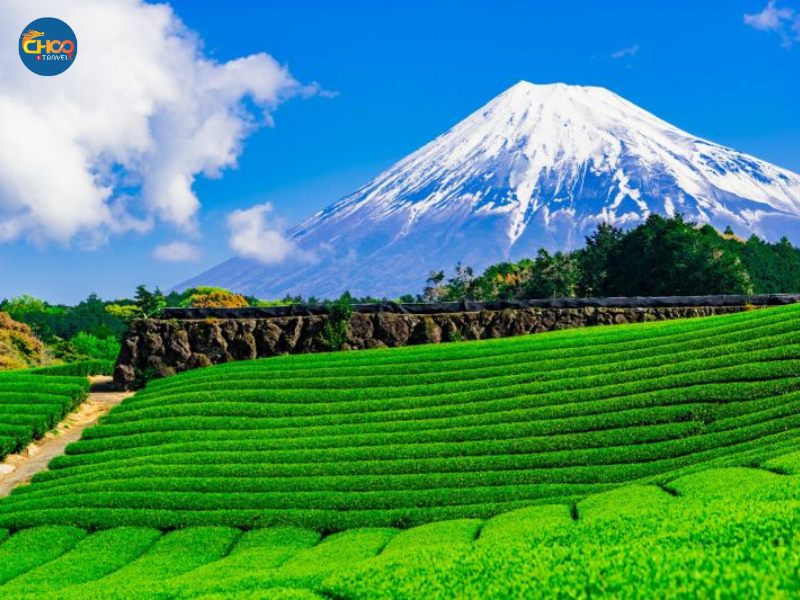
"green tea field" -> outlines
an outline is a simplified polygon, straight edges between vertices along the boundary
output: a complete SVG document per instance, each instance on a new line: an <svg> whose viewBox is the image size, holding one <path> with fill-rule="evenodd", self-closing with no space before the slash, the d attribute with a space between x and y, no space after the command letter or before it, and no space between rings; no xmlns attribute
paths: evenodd
<svg viewBox="0 0 800 600"><path fill-rule="evenodd" d="M71 526L46 526L23 530L0 545L0 595L4 598L262 598L266 599L373 598L531 598L646 597L793 598L800 592L798 538L800 454L764 464L791 476L747 467L711 470L673 480L667 490L651 485L632 485L590 497L574 506L547 504L516 510L489 520L463 519L438 522L402 531L391 528L359 528L323 537L312 529L291 527L242 530L226 527L193 527L164 533L150 527L123 527L91 533Z"/></svg>
<svg viewBox="0 0 800 600"><path fill-rule="evenodd" d="M0 597L127 598L275 598L628 597L793 597L800 593L800 484L800 305L709 318L564 331L516 338L358 352L290 356L222 365L155 381L114 409L29 484L0 501L0 529L10 532L0 547Z"/></svg>
<svg viewBox="0 0 800 600"><path fill-rule="evenodd" d="M85 377L65 375L61 377L57 371L53 373L48 369L39 369L39 373L6 371L0 374L0 462L7 454L20 451L32 441L40 438L85 398L89 388L89 382Z"/></svg>

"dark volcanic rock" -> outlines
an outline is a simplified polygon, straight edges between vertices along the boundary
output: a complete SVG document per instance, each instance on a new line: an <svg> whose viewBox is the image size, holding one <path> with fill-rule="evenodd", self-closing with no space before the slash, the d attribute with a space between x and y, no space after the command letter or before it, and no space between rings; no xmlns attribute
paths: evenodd
<svg viewBox="0 0 800 600"><path fill-rule="evenodd" d="M283 354L329 351L321 335L328 316L313 315L292 317L166 320L153 319L134 321L123 343L114 374L115 383L129 389L145 377L166 377L179 372L234 360L246 360ZM674 319L737 312L748 309L744 306L649 307L619 308L585 306L578 308L521 308L433 314L354 313L348 324L348 341L343 348L355 350L507 337L570 328Z"/></svg>

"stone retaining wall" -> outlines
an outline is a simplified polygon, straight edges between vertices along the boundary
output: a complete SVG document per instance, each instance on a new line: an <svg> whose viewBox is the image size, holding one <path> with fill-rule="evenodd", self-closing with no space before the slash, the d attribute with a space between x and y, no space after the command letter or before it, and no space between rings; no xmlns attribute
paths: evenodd
<svg viewBox="0 0 800 600"><path fill-rule="evenodd" d="M119 386L129 389L148 378L170 376L182 371L228 362L293 353L321 352L328 350L321 336L327 315L259 318L153 319L135 321L131 326L116 365L114 379ZM695 317L739 312L751 308L743 305L727 306L638 307L527 308L432 314L354 313L348 324L348 340L343 349L355 350L506 337L571 328Z"/></svg>

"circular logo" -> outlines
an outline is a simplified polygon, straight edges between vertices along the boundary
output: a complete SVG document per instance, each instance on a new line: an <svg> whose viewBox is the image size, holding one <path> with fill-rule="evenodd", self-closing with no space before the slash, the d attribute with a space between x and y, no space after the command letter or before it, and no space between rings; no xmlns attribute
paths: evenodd
<svg viewBox="0 0 800 600"><path fill-rule="evenodd" d="M78 46L76 36L72 29L64 22L55 18L40 18L30 23L21 33L19 43L19 55L24 65L32 72L42 76L52 76L60 74L67 70L73 63L77 55Z"/></svg>

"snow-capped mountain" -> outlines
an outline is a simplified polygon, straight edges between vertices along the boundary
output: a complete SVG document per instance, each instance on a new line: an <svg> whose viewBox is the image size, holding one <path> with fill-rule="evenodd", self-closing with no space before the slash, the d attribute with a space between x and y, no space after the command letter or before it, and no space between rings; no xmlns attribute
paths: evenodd
<svg viewBox="0 0 800 600"><path fill-rule="evenodd" d="M533 256L540 246L551 250L577 248L600 221L625 226L638 224L651 213L670 215L680 212L690 219L710 223L721 230L730 225L739 236L755 233L772 241L783 236L800 243L800 175L684 132L606 89L560 84L542 85L520 82L431 142L410 155L356 191L303 222L289 233L304 258L274 267L239 258L232 259L181 285L217 285L263 297L280 297L287 293L333 297L346 289L357 295L395 295L420 292L429 270L451 269L459 261L479 269L498 261Z"/></svg>

